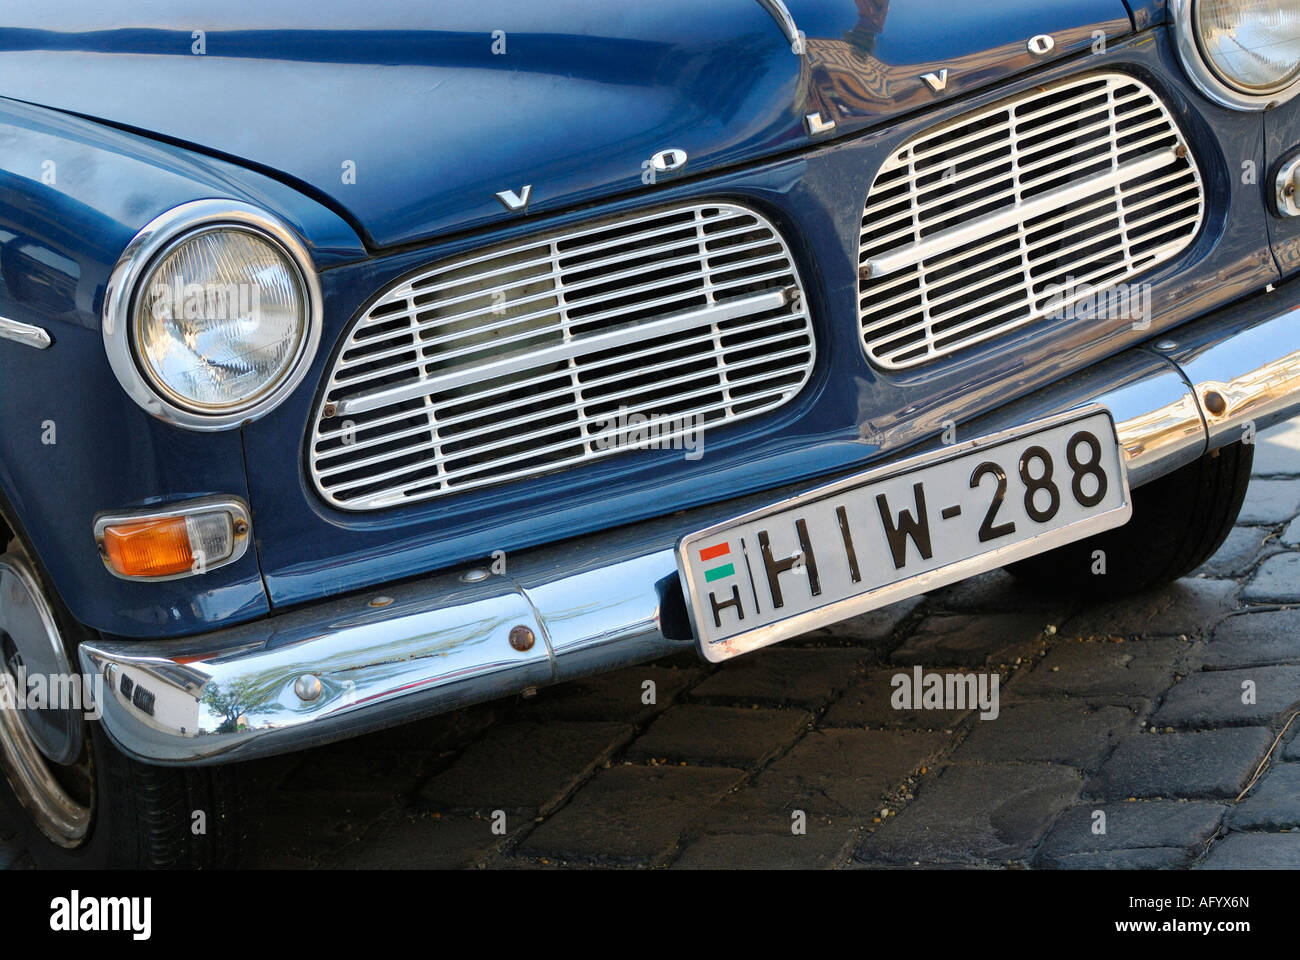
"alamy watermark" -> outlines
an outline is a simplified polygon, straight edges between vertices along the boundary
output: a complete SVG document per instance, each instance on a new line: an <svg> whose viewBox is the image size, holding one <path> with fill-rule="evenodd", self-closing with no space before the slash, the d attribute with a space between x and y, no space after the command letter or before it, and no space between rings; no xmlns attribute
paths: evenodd
<svg viewBox="0 0 1300 960"><path fill-rule="evenodd" d="M979 709L980 720L990 720L998 718L1000 677L998 673L925 673L920 665L913 667L912 673L898 673L891 677L891 706L897 710L953 710Z"/></svg>
<svg viewBox="0 0 1300 960"><path fill-rule="evenodd" d="M1121 283L1102 287L1097 287L1085 281L1077 281L1071 275L1062 283L1048 285L1044 291L1047 298L1043 306L1049 319L1070 319L1083 318L1113 320L1118 319L1130 321L1135 329L1148 329L1152 315L1152 287L1148 283L1128 284Z"/></svg>
<svg viewBox="0 0 1300 960"><path fill-rule="evenodd" d="M179 319L196 319L229 320L243 318L256 318L260 311L260 292L258 284L238 283L182 283L179 278L172 284L156 283L149 290L151 314L154 320Z"/></svg>
<svg viewBox="0 0 1300 960"><path fill-rule="evenodd" d="M0 672L0 710L63 710L81 713L86 720L98 720L102 715L103 674L28 674L26 667L20 663L10 665L11 672Z"/></svg>
<svg viewBox="0 0 1300 960"><path fill-rule="evenodd" d="M630 412L626 406L620 406L616 415L592 423L592 445L599 450L651 450L668 449L685 451L685 459L695 461L703 457L705 423L703 415L698 413L658 415L648 415L637 412Z"/></svg>

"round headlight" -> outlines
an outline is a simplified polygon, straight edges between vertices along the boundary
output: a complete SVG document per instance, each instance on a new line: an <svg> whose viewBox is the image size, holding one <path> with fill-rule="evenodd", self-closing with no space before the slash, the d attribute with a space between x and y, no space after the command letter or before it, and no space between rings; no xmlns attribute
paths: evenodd
<svg viewBox="0 0 1300 960"><path fill-rule="evenodd" d="M136 291L134 337L139 363L152 384L171 401L198 411L228 412L247 408L274 388L292 367L299 354L307 324L305 291L297 269L288 256L267 238L245 229L219 226L185 236L164 253Z"/></svg>
<svg viewBox="0 0 1300 960"><path fill-rule="evenodd" d="M1284 88L1300 74L1300 0L1199 0L1196 4L1197 35L1210 66L1221 79L1245 92L1267 94Z"/></svg>
<svg viewBox="0 0 1300 960"><path fill-rule="evenodd" d="M1177 34L1178 51L1188 73L1201 91L1220 104L1241 109L1260 109L1286 101L1300 91L1300 0L1171 0Z"/></svg>
<svg viewBox="0 0 1300 960"><path fill-rule="evenodd" d="M300 382L319 341L321 298L316 276L303 244L284 223L250 204L231 200L205 200L184 204L153 220L132 240L110 277L105 300L103 335L110 365L128 394L147 411L170 422L195 430L220 430L255 419L276 406Z"/></svg>

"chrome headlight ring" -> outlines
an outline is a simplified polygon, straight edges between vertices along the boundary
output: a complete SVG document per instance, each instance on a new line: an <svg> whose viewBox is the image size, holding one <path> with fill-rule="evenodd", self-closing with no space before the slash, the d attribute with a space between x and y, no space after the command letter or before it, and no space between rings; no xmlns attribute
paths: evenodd
<svg viewBox="0 0 1300 960"><path fill-rule="evenodd" d="M1277 106L1288 101L1300 93L1300 73L1274 90L1260 92L1228 82L1214 67L1202 47L1197 28L1195 6L1202 0L1169 0L1175 46L1185 71L1199 91L1219 105L1238 110L1257 111Z"/></svg>
<svg viewBox="0 0 1300 960"><path fill-rule="evenodd" d="M229 199L206 199L189 202L168 210L144 226L130 242L111 273L105 293L102 330L108 362L126 393L149 414L181 428L206 432L225 430L255 420L271 411L301 383L319 346L322 321L322 299L318 277L305 246L286 223L263 209L241 201ZM304 327L294 358L272 388L245 405L223 412L202 412L182 405L165 395L142 368L132 332L140 285L171 250L191 237L224 226L246 231L278 248L294 271L304 298Z"/></svg>

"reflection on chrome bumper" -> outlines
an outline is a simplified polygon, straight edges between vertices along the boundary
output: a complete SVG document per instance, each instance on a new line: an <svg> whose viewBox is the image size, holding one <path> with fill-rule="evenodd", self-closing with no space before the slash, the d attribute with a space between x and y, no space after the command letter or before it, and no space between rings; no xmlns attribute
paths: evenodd
<svg viewBox="0 0 1300 960"><path fill-rule="evenodd" d="M678 536L807 487L802 484L512 556L507 577L486 570L450 573L317 605L181 641L99 642L81 647L83 667L105 673L104 724L117 745L140 760L172 764L211 763L289 751L536 687L640 662L692 647L672 549ZM1279 291L1178 329L1151 348L1135 348L961 427L965 435L988 433L1093 401L1106 405L1114 414L1132 485L1138 486L1221 446L1300 411L1300 308L1283 310Z"/></svg>

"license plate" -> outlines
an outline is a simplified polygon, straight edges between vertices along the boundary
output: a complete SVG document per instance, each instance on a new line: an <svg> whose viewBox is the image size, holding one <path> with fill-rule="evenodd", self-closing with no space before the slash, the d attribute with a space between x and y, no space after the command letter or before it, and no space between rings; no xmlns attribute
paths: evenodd
<svg viewBox="0 0 1300 960"><path fill-rule="evenodd" d="M683 537L677 546L677 561L692 623L704 657L714 663L1126 523L1131 513L1127 476L1110 412L1095 405L851 476Z"/></svg>

